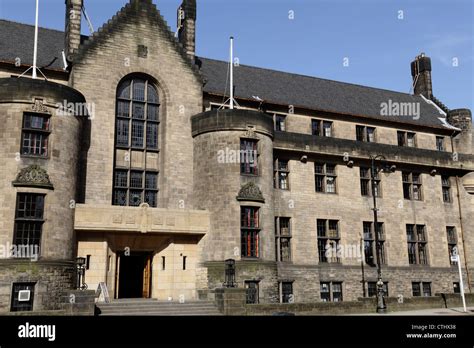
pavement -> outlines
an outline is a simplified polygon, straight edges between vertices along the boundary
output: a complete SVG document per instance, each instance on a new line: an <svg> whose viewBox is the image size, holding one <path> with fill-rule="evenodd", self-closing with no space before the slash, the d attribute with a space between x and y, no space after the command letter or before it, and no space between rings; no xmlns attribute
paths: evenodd
<svg viewBox="0 0 474 348"><path fill-rule="evenodd" d="M465 314L463 307L457 307L455 308L438 308L426 309L407 311L389 312L385 314L370 313L366 314L355 314L358 315L374 315L395 316L466 316L464 315L470 316L474 316L474 307L467 307L467 311Z"/></svg>

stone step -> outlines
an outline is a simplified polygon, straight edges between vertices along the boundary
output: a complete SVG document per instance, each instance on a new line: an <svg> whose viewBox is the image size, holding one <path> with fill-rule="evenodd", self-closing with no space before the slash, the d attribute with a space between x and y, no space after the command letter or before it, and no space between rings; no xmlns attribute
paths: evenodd
<svg viewBox="0 0 474 348"><path fill-rule="evenodd" d="M175 313L152 312L144 312L138 311L140 312L131 312L123 313L125 312L117 313L106 313L100 315L102 316L221 316L223 315L219 312L215 311L197 312Z"/></svg>
<svg viewBox="0 0 474 348"><path fill-rule="evenodd" d="M97 303L97 307L100 309L101 315L124 316L139 315L162 316L186 316L199 315L204 316L221 315L213 301L195 301L182 303L174 302L160 301L152 299L124 299L122 300L115 300L109 304L103 303Z"/></svg>
<svg viewBox="0 0 474 348"><path fill-rule="evenodd" d="M209 307L187 307L183 308L175 307L166 308L158 307L125 307L121 308L117 307L111 308L107 308L99 307L102 313L123 312L138 311L142 311L169 312L196 312L210 310L217 310L216 307L207 306Z"/></svg>

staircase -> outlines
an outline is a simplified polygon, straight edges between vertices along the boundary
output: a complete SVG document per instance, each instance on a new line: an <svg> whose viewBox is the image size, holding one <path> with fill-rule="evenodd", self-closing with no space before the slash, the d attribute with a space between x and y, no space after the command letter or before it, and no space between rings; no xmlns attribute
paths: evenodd
<svg viewBox="0 0 474 348"><path fill-rule="evenodd" d="M222 315L218 310L214 303L210 301L197 301L181 303L173 302L159 301L155 299L121 299L119 300L113 300L110 304L102 303L98 303L96 304L99 309L99 315L104 316L211 316Z"/></svg>

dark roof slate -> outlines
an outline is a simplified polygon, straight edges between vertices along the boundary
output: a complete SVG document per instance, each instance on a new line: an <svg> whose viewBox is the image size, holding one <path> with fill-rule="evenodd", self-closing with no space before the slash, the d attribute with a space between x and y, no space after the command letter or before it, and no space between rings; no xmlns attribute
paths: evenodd
<svg viewBox="0 0 474 348"><path fill-rule="evenodd" d="M441 120L444 116L434 104L428 102L421 97L403 93L290 73L243 65L234 68L235 97L252 100L253 96L257 96L269 103L285 105L335 113L367 117L371 118L446 129ZM21 59L21 64L31 65L33 58L33 48L34 26L0 19L0 61L9 62L14 62L17 57ZM51 63L56 56L57 60L48 68L61 70L63 66L61 53L64 47L64 33L56 30L40 28L39 33L38 58L38 66L43 67ZM226 79L228 66L227 62L204 58L196 58L205 81L204 92L222 95L226 89ZM402 103L420 103L420 111L421 117L417 120L408 117L380 116L380 104L390 100ZM82 41L86 40L88 36L83 36Z"/></svg>
<svg viewBox="0 0 474 348"><path fill-rule="evenodd" d="M443 127L439 117L446 117L436 107L419 96L393 91L369 87L336 81L295 74L273 70L243 65L234 68L235 97L252 100L254 95L268 102L278 104L343 114L368 117L383 120L398 121L406 123L439 127ZM225 91L228 62L204 58L199 58L202 63L201 72L208 81L204 88L205 92L217 94L221 94ZM381 103L387 103L390 101L404 103L420 103L420 118L416 121L409 117L381 116ZM227 88L227 96L229 93L229 88Z"/></svg>

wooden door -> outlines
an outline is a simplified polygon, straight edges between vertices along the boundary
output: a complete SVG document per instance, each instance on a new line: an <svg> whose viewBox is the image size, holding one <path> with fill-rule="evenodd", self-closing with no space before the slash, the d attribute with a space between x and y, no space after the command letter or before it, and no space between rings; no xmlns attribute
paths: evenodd
<svg viewBox="0 0 474 348"><path fill-rule="evenodd" d="M149 298L151 294L150 292L151 288L151 260L152 256L150 255L146 255L144 260L143 279L143 290L142 297L145 298Z"/></svg>

